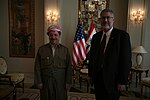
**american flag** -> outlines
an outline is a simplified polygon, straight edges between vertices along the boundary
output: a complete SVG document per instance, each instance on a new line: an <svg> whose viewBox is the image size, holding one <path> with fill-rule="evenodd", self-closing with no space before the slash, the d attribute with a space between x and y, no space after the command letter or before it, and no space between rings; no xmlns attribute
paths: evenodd
<svg viewBox="0 0 150 100"><path fill-rule="evenodd" d="M85 38L81 23L80 22L79 20L77 27L77 30L74 38L73 47L72 63L72 65L79 65L77 64L82 63L83 59L84 61L86 57L86 47Z"/></svg>

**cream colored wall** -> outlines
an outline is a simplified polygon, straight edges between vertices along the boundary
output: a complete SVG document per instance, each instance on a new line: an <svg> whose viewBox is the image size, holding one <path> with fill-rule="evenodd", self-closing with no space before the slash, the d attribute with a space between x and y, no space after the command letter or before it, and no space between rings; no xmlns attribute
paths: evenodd
<svg viewBox="0 0 150 100"><path fill-rule="evenodd" d="M9 35L9 27L8 22L9 24L8 17L8 8L7 4L8 6L8 1L6 0L1 0L0 3L0 56L7 56L8 58L9 53L8 55L9 49L8 51L9 41L9 37L8 39Z"/></svg>
<svg viewBox="0 0 150 100"><path fill-rule="evenodd" d="M45 3L44 9L45 11L43 12L47 13L47 11L52 10L57 10L59 8L61 9L59 10L58 11L60 15L59 24L62 30L61 41L59 41L70 49L70 53L72 49L72 45L74 37L76 30L76 28L78 20L78 0L44 0L44 5ZM49 25L45 19L45 24L43 25L45 25L44 29L45 27L45 31L44 33L48 32L47 31L47 29L50 24ZM44 38L44 43L48 43L49 41L48 37L45 33ZM58 4L55 3L59 2L58 3Z"/></svg>
<svg viewBox="0 0 150 100"><path fill-rule="evenodd" d="M149 63L150 55L150 48L149 43L150 43L149 39L150 35L149 32L150 34L150 27L149 29L150 21L150 16L149 12L150 13L148 9L150 9L150 0L129 0L128 9L129 11L128 18L127 22L128 20L128 28L127 30L130 34L132 47L135 47L141 45L148 51L148 53L143 55L143 62L142 66L143 68L147 68L150 69L150 61ZM137 11L136 10L140 9L144 11L145 12L144 17L143 25L142 23L137 24L136 25L134 21L132 22L131 23L130 16L129 16L133 10ZM132 55L133 59L133 66L137 65L136 64L135 60L136 58L135 59L136 55L134 54Z"/></svg>
<svg viewBox="0 0 150 100"><path fill-rule="evenodd" d="M145 11L147 12L146 15L145 20L145 24L144 31L145 29L144 33L145 33L143 37L145 38L143 38L144 42L143 45L144 45L148 53L146 54L144 54L143 64L145 68L146 68L150 69L150 9L149 11L150 7L150 0L146 0L145 5ZM150 77L150 73L149 71L149 75Z"/></svg>
<svg viewBox="0 0 150 100"><path fill-rule="evenodd" d="M128 23L128 31L129 31L131 36L131 40L133 40L132 43L133 48L134 47L142 44L139 42L143 42L141 39L141 35L144 35L144 31L142 31L142 27L143 28L145 27L141 25L143 24L141 23L137 24L136 25L134 21L131 22L130 17L131 12L133 11L137 11L139 9L144 10L145 9L144 6L144 0L129 0L129 8L128 6L129 11L128 20L127 19ZM146 23L144 21L143 25Z"/></svg>
<svg viewBox="0 0 150 100"><path fill-rule="evenodd" d="M113 10L115 15L114 26L121 29L126 31L127 27L127 21L128 7L128 0L109 0L110 2L109 8Z"/></svg>
<svg viewBox="0 0 150 100"><path fill-rule="evenodd" d="M44 10L43 8L44 12L44 43L48 43L49 41L49 39L46 33L47 33L47 29L51 24L47 21L46 17L48 12L50 11L57 12L59 14L60 13L59 6L59 0L43 0L44 2ZM54 24L55 24L55 23L54 22Z"/></svg>
<svg viewBox="0 0 150 100"><path fill-rule="evenodd" d="M60 0L60 15L61 17L60 22L62 29L62 38L61 40L62 44L67 45L65 46L69 47L71 53L72 55L72 46L74 38L76 31L77 24L78 20L78 1L76 0Z"/></svg>

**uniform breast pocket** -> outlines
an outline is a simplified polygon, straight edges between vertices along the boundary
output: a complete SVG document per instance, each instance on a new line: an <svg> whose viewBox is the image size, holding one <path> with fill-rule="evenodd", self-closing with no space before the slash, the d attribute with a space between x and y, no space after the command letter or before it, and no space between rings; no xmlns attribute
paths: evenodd
<svg viewBox="0 0 150 100"><path fill-rule="evenodd" d="M59 63L58 67L62 68L66 68L66 61L65 57L61 56L63 57L58 57L58 65Z"/></svg>
<svg viewBox="0 0 150 100"><path fill-rule="evenodd" d="M52 64L52 60L51 57L48 56L46 57L41 58L41 64L44 66L48 66Z"/></svg>

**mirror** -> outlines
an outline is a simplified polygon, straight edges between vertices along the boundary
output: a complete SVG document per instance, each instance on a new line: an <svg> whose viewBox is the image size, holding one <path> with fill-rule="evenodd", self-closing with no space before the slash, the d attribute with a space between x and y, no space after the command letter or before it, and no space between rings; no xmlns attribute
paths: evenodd
<svg viewBox="0 0 150 100"><path fill-rule="evenodd" d="M83 29L86 35L88 33L88 29L90 26L91 21L93 20L95 24L95 28L97 32L99 29L98 29L100 24L99 24L98 20L100 17L100 13L103 9L108 8L109 4L109 0L79 0L79 4L77 5L79 5L78 10L79 8L78 15L78 16L81 22Z"/></svg>

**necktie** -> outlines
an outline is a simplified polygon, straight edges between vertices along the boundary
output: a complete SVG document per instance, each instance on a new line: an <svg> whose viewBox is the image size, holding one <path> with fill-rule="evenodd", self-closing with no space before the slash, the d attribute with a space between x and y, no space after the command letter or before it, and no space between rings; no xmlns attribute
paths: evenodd
<svg viewBox="0 0 150 100"><path fill-rule="evenodd" d="M104 51L106 43L106 34L104 34L103 38L100 44L99 57L99 65L101 69L103 67L104 57Z"/></svg>
<svg viewBox="0 0 150 100"><path fill-rule="evenodd" d="M103 38L100 45L100 53L104 54L104 51L106 43L106 34L104 34Z"/></svg>

